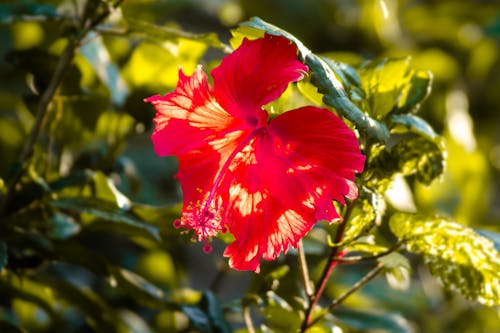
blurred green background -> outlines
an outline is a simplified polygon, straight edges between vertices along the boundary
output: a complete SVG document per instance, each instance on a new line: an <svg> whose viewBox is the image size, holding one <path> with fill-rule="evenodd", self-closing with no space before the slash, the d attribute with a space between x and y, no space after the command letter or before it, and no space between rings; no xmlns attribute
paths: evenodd
<svg viewBox="0 0 500 333"><path fill-rule="evenodd" d="M22 207L14 218L30 233L13 236L20 246L8 249L8 271L0 272L0 331L16 330L16 325L28 332L91 332L97 327L107 327L109 332L153 332L196 331L187 319L196 316L178 304L196 304L201 299L209 306L222 307L234 328L245 331L239 301L246 293L248 282L254 291L274 277L266 273L277 267L267 263L261 275L229 271L221 255L224 246L216 241L212 254L202 254L201 246L172 228L172 221L180 212L181 189L173 177L176 169L175 158L159 158L153 153L150 138L154 110L141 100L151 95L168 92L175 87L179 65L189 72L200 62L207 70L218 64L226 49L211 32L228 45L231 28L255 15L294 34L316 53L327 53L337 60L359 65L360 60L411 55L413 67L432 71L434 78L432 93L419 111L445 139L448 152L445 175L428 187L416 185L414 203L423 210L436 211L469 226L500 232L500 5L498 1L364 0L238 0L127 0L112 17L84 40L48 114L25 182L34 184L19 191L16 201ZM35 118L35 107L65 45L69 22L85 7L81 1L24 1L0 2L0 178L3 192ZM476 305L444 292L424 268L419 268L408 291L391 290L380 278L347 303L364 309L383 310L404 315L415 332L500 332L500 310ZM62 189L50 198L57 199L68 193L94 196L114 203L113 207L101 206L98 214L80 207L93 207L87 202L56 201L49 208L32 204L46 192L45 186ZM356 280L359 274L341 269L334 275L330 293ZM135 217L122 226L125 219L115 208L131 207ZM346 325L344 332L369 332L366 326ZM141 25L137 19L165 29L159 31ZM281 293L297 288L282 281ZM218 300L202 292L210 288ZM82 220L83 226L73 220L76 212ZM298 274L292 269L290 282ZM150 224L139 224L141 218ZM46 253L46 259L35 254Z"/></svg>

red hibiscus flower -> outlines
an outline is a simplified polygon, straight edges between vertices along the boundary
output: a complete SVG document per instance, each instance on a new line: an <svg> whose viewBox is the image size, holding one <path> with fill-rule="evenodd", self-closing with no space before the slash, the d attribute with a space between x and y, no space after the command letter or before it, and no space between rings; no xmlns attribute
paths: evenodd
<svg viewBox="0 0 500 333"><path fill-rule="evenodd" d="M354 183L355 173L363 170L364 160L356 136L341 119L327 109L309 106L286 112L270 121L263 106L278 98L291 82L302 79L308 68L298 60L296 46L283 37L266 35L258 40L244 40L240 47L223 59L221 64L212 71L213 89L209 86L206 75L199 65L190 77L179 71L179 80L175 91L164 96L153 96L145 100L154 105L157 111L152 139L156 153L161 156L174 155L178 158L178 178L183 189L184 203L181 219L175 222L176 226L194 230L199 241L206 241L205 249L209 252L208 238L227 230L234 236L234 241L227 246L223 256L229 257L229 265L235 269L259 271L260 259L272 260L291 246L296 247L298 242L318 220L332 221L340 218L331 199L345 204L345 197L352 199L357 198L357 188Z"/></svg>

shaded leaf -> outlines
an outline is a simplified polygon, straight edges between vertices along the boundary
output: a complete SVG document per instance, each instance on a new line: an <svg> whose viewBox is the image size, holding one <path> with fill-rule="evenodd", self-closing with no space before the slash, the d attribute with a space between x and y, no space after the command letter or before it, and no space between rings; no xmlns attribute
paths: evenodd
<svg viewBox="0 0 500 333"><path fill-rule="evenodd" d="M392 313L366 312L345 308L341 308L334 311L333 314L338 320L347 325L356 329L369 331L374 330L380 330L393 333L412 333L413 331L412 327L408 321L405 318L398 314Z"/></svg>
<svg viewBox="0 0 500 333"><path fill-rule="evenodd" d="M122 323L113 308L108 304L97 294L94 291L81 289L65 280L45 275L36 277L37 281L49 287L57 294L59 298L65 300L67 303L77 307L87 316L87 322L99 332L115 332Z"/></svg>
<svg viewBox="0 0 500 333"><path fill-rule="evenodd" d="M167 306L176 310L177 307L167 302L163 290L146 280L138 274L120 267L111 267L109 269L112 278L120 289L127 295L131 297L139 303L157 309L162 308Z"/></svg>
<svg viewBox="0 0 500 333"><path fill-rule="evenodd" d="M0 272L2 272L3 268L7 265L8 259L7 246L5 242L1 241L0 242Z"/></svg>
<svg viewBox="0 0 500 333"><path fill-rule="evenodd" d="M200 304L207 314L214 332L225 333L231 332L231 328L229 324L225 319L223 310L219 300L217 298L212 292L207 290L203 294Z"/></svg>
<svg viewBox="0 0 500 333"><path fill-rule="evenodd" d="M207 314L198 307L191 305L182 305L182 310L186 315L195 328L202 332L206 332L208 333L212 332L211 326L210 324L210 320Z"/></svg>
<svg viewBox="0 0 500 333"><path fill-rule="evenodd" d="M0 332L7 333L27 333L27 331L6 321L0 320Z"/></svg>
<svg viewBox="0 0 500 333"><path fill-rule="evenodd" d="M94 32L90 32L87 37L89 41L79 48L79 52L89 61L101 81L105 83L110 92L112 102L120 106L124 103L129 93L128 87L120 74L119 68L111 61L109 53L103 42L102 37L98 35Z"/></svg>
<svg viewBox="0 0 500 333"><path fill-rule="evenodd" d="M147 37L157 39L162 41L169 40L176 40L180 38L201 42L209 46L227 51L230 51L229 47L220 41L216 33L197 34L191 33L178 29L153 24L148 22L135 19L127 18L126 21L129 33L138 33L146 35Z"/></svg>
<svg viewBox="0 0 500 333"><path fill-rule="evenodd" d="M4 3L0 4L0 22L5 23L10 23L14 21L25 19L30 16L42 16L48 18L56 18L58 15L56 6L52 4L42 4L30 2L14 2L12 3Z"/></svg>
<svg viewBox="0 0 500 333"><path fill-rule="evenodd" d="M62 240L67 239L73 236L79 232L81 228L79 224L77 224L75 220L70 216L61 212L55 212L48 221L49 227L48 233L51 237Z"/></svg>
<svg viewBox="0 0 500 333"><path fill-rule="evenodd" d="M134 236L140 235L152 238L157 241L161 240L159 233L158 227L146 223L136 218L125 210L121 209L112 203L100 200L89 198L82 198L78 197L74 198L69 197L51 201L49 204L54 207L60 208L72 212L81 213L85 213L97 218L105 220L91 223L92 227L110 230L121 233L124 232ZM110 223L104 223L106 221Z"/></svg>
<svg viewBox="0 0 500 333"><path fill-rule="evenodd" d="M440 280L446 289L459 292L467 298L488 305L500 305L500 253L496 250L493 242L489 239L478 234L474 230L454 222L438 217L427 217L403 213L399 213L392 216L390 222L390 228L396 236L407 241L409 251L422 255L432 274Z"/></svg>
<svg viewBox="0 0 500 333"><path fill-rule="evenodd" d="M96 197L105 201L116 204L116 206L122 209L126 209L130 208L131 204L130 200L123 194L119 191L113 183L106 175L101 172L96 172L93 177Z"/></svg>

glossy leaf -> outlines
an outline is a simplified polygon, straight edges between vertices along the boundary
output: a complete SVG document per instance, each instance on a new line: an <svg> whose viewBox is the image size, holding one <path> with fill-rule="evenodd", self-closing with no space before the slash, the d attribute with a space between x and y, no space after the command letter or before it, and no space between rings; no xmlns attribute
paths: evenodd
<svg viewBox="0 0 500 333"><path fill-rule="evenodd" d="M467 298L488 305L500 305L500 254L495 248L494 243L489 239L478 234L474 230L454 222L441 218L400 213L394 215L390 221L390 228L395 235L407 242L409 251L421 255L429 267L432 274L440 280L446 289L459 292Z"/></svg>
<svg viewBox="0 0 500 333"><path fill-rule="evenodd" d="M407 114L396 114L392 116L391 115L390 120L395 124L399 124L404 126L411 131L419 134L428 138L432 140L436 139L438 136L432 127L423 119L415 115Z"/></svg>

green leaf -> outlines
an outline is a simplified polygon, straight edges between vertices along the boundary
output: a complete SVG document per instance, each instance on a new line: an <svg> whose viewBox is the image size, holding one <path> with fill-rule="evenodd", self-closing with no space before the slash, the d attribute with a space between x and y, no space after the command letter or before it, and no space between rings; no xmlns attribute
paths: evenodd
<svg viewBox="0 0 500 333"><path fill-rule="evenodd" d="M371 61L364 64L360 69L361 87L364 92L365 98L361 103L363 110L376 119L382 119L391 112L404 113L417 110L421 103L430 93L432 81L432 76L430 72L413 69L410 65L410 57L390 59L384 59L380 61Z"/></svg>
<svg viewBox="0 0 500 333"><path fill-rule="evenodd" d="M25 330L10 323L6 321L0 320L0 332L7 333L28 333Z"/></svg>
<svg viewBox="0 0 500 333"><path fill-rule="evenodd" d="M436 139L438 136L431 126L423 119L417 116L409 114L395 114L390 117L391 123L403 125L409 130L419 134L428 138L432 140Z"/></svg>
<svg viewBox="0 0 500 333"><path fill-rule="evenodd" d="M127 295L137 301L138 303L143 304L152 308L159 309L168 306L171 308L175 309L175 306L166 302L165 294L163 290L146 280L138 274L120 267L114 267L110 266L109 270L113 280L112 284L116 283L119 288Z"/></svg>
<svg viewBox="0 0 500 333"><path fill-rule="evenodd" d="M116 204L117 207L121 208L126 209L130 208L131 204L130 200L123 194L119 191L113 183L104 173L100 172L96 172L93 177L95 189L96 198Z"/></svg>
<svg viewBox="0 0 500 333"><path fill-rule="evenodd" d="M0 272L2 272L2 271L7 264L8 263L8 259L7 246L5 242L1 241L0 242Z"/></svg>
<svg viewBox="0 0 500 333"><path fill-rule="evenodd" d="M400 290L406 290L410 287L411 278L410 280L411 267L408 259L399 253L393 252L387 255L380 258L379 257L377 261L383 264L385 268L385 276L388 283L393 289Z"/></svg>
<svg viewBox="0 0 500 333"><path fill-rule="evenodd" d="M83 46L79 48L79 52L89 61L100 80L107 86L110 92L112 102L119 106L123 105L129 93L129 90L126 83L123 79L120 74L119 68L111 61L109 53L105 45L104 44L101 36L94 32L90 32L87 36L89 42L84 44Z"/></svg>
<svg viewBox="0 0 500 333"><path fill-rule="evenodd" d="M409 64L409 57L397 59L385 59L381 61L375 61L367 62L360 70L361 86L365 94L365 98L362 102L363 110L376 119L382 119L396 106L399 98L405 86L408 82L408 78L410 69Z"/></svg>
<svg viewBox="0 0 500 333"><path fill-rule="evenodd" d="M295 332L300 326L302 318L292 307L288 302L272 291L268 291L266 294L266 305L261 309L266 319L267 326L274 332L276 331L281 332Z"/></svg>
<svg viewBox="0 0 500 333"><path fill-rule="evenodd" d="M88 320L88 322L97 332L114 332L123 324L112 307L104 301L104 299L93 291L86 289L85 290L74 285L65 280L46 275L40 275L35 278L36 280L41 283L52 289L59 299L64 301L71 305L80 309L85 315Z"/></svg>
<svg viewBox="0 0 500 333"><path fill-rule="evenodd" d="M401 174L405 176L415 176L418 181L427 185L440 176L444 172L445 158L445 152L444 145L440 139L431 140L425 137L410 133L393 135L393 146L389 148L382 145L372 145L367 155L367 171L363 175L367 186L380 192L384 192L393 179L396 174Z"/></svg>
<svg viewBox="0 0 500 333"><path fill-rule="evenodd" d="M406 113L417 110L422 102L428 97L431 92L433 77L432 72L419 70L414 72L410 79L409 83L405 86L399 99L396 112L399 113Z"/></svg>
<svg viewBox="0 0 500 333"><path fill-rule="evenodd" d="M212 292L207 290L203 294L203 296L200 302L200 306L204 309L207 314L214 332L227 333L231 332L231 328L224 316L223 310L219 300L217 298Z"/></svg>
<svg viewBox="0 0 500 333"><path fill-rule="evenodd" d="M49 226L48 234L53 238L62 240L67 239L73 236L79 232L81 228L79 224L70 216L61 212L55 212L48 221Z"/></svg>
<svg viewBox="0 0 500 333"><path fill-rule="evenodd" d="M299 56L313 73L311 83L316 86L319 92L324 95L323 100L324 103L338 110L345 117L354 123L360 131L369 137L381 142L387 142L389 135L387 127L383 124L371 118L360 110L350 99L342 83L337 77L334 71L326 58L322 58L312 53L309 49L305 47L301 41L291 34L256 17L240 25L262 30L271 35L282 36L290 40L296 44L299 51Z"/></svg>
<svg viewBox="0 0 500 333"><path fill-rule="evenodd" d="M440 280L446 289L459 292L467 298L488 305L500 305L500 253L496 250L493 242L489 239L480 235L473 230L457 223L438 217L427 217L403 213L399 213L392 216L390 220L390 228L395 235L407 242L409 251L422 255L432 274Z"/></svg>
<svg viewBox="0 0 500 333"><path fill-rule="evenodd" d="M182 305L182 310L189 319L192 324L200 331L205 333L211 333L212 331L209 318L207 314L198 307L191 305Z"/></svg>
<svg viewBox="0 0 500 333"><path fill-rule="evenodd" d="M187 32L183 30L174 28L156 25L151 23L135 19L127 18L126 22L128 26L128 32L142 34L149 38L153 38L161 41L170 40L186 39L200 42L212 47L224 50L229 52L230 48L225 44L220 41L216 33L196 34Z"/></svg>
<svg viewBox="0 0 500 333"><path fill-rule="evenodd" d="M11 23L19 20L26 19L31 16L42 16L48 18L54 18L58 17L57 8L54 4L39 4L31 2L21 2L17 3L13 2L14 3L6 3L0 4L0 22L5 23Z"/></svg>
<svg viewBox="0 0 500 333"><path fill-rule="evenodd" d="M350 220L348 222L342 242L336 246L347 244L355 240L364 234L374 225L377 215L376 211L368 199L360 199L362 200L357 200L352 211Z"/></svg>
<svg viewBox="0 0 500 333"><path fill-rule="evenodd" d="M476 232L481 235L489 239L493 242L495 247L497 251L500 251L500 233L491 231L490 230L476 229L475 230Z"/></svg>
<svg viewBox="0 0 500 333"><path fill-rule="evenodd" d="M418 137L416 138L402 138L395 146L391 148L391 154L394 159L398 161L398 168L405 176L415 175L418 181L427 185L429 184L443 173L445 160L444 149L440 141L435 142L423 137Z"/></svg>
<svg viewBox="0 0 500 333"><path fill-rule="evenodd" d="M121 233L126 233L135 236L139 235L151 238L156 241L161 241L159 233L158 227L146 223L136 218L125 210L121 209L112 203L100 200L88 198L82 198L78 197L74 198L69 197L51 201L49 204L54 207L60 208L70 212L85 213L105 221L95 221L91 223L92 228L103 229Z"/></svg>
<svg viewBox="0 0 500 333"><path fill-rule="evenodd" d="M414 331L411 325L405 318L398 314L392 313L368 312L344 308L334 310L333 314L338 320L345 324L358 330L365 331L379 330L394 333L411 333Z"/></svg>

